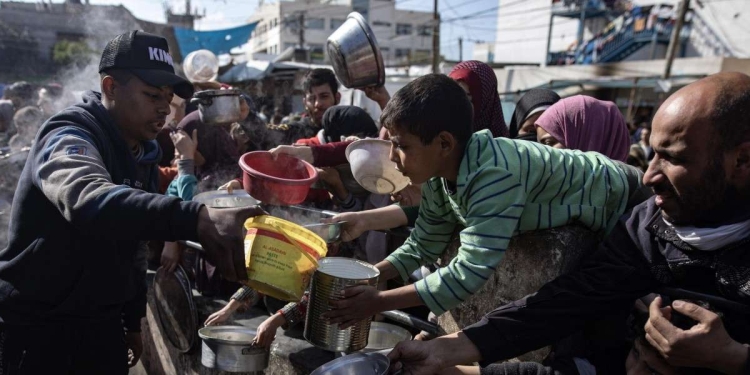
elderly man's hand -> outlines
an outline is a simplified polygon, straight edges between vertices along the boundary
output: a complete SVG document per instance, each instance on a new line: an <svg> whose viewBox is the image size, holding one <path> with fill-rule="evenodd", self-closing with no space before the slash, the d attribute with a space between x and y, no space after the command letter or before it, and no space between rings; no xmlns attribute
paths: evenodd
<svg viewBox="0 0 750 375"><path fill-rule="evenodd" d="M402 370L402 374L415 375L430 375L438 373L445 367L442 363L441 359L432 347L432 342L416 341L402 341L387 355L393 365L391 370Z"/></svg>
<svg viewBox="0 0 750 375"><path fill-rule="evenodd" d="M207 257L218 269L225 278L231 281L243 280L247 279L245 264L243 244L244 240L244 232L243 225L246 219L266 213L260 208L254 205L253 207L231 208L215 208L203 207L200 212L197 230L199 241L205 251Z"/></svg>
<svg viewBox="0 0 750 375"><path fill-rule="evenodd" d="M671 307L661 308L662 301L661 297L657 297L651 304L649 308L649 319L645 326L646 338L653 347L658 350L670 365L681 367L693 367L714 369L728 374L739 373L748 359L748 349L730 337L724 327L720 317L716 314L695 304L682 301L674 301ZM695 320L698 323L688 330L683 330L673 325L667 317L675 313L679 313Z"/></svg>

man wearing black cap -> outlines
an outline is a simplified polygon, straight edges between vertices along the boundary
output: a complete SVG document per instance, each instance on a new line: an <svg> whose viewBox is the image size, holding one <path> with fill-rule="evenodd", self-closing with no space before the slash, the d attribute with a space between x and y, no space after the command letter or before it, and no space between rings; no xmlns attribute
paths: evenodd
<svg viewBox="0 0 750 375"><path fill-rule="evenodd" d="M173 94L188 99L192 94L191 84L175 74L165 38L137 31L117 36L106 45L100 64L101 92L86 92L82 102L55 115L44 124L37 135L15 193L9 229L9 246L0 252L0 374L125 374L141 355L140 320L145 314L145 240L199 240L221 272L230 279L247 278L243 263L241 223L260 212L257 208L233 210L213 210L198 204L156 194L157 178L156 164L160 158L160 150L154 140L168 115Z"/></svg>

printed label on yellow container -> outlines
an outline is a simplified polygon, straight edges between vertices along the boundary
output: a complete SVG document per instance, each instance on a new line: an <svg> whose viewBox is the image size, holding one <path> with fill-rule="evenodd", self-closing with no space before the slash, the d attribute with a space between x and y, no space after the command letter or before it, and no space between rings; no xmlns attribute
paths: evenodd
<svg viewBox="0 0 750 375"><path fill-rule="evenodd" d="M310 231L300 226L284 220L268 216L261 216L248 219L245 223L247 234L245 240L245 251L246 265L248 272L248 285L257 291L278 299L289 301L299 301L302 297L309 284L312 274L317 268L317 260L326 255L327 248L324 240Z"/></svg>

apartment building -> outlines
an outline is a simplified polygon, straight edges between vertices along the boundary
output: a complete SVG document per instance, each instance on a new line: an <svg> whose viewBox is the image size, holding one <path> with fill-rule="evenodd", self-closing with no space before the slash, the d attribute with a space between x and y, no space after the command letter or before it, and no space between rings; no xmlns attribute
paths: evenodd
<svg viewBox="0 0 750 375"><path fill-rule="evenodd" d="M328 36L344 23L348 14L354 11L361 13L368 21L375 35L387 66L396 66L429 64L432 51L432 13L397 9L394 0L304 0L280 1L272 2L261 2L256 12L248 21L259 22L249 41L251 53L277 55L288 48L300 46L301 34L304 41L304 46L310 49L311 63L324 63L328 60L325 55L325 46ZM300 21L304 22L304 29L300 31Z"/></svg>

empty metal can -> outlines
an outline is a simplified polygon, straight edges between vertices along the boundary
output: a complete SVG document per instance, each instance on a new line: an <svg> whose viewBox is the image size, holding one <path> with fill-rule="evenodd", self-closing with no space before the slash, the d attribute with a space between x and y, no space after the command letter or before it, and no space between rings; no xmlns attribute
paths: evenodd
<svg viewBox="0 0 750 375"><path fill-rule="evenodd" d="M342 298L342 291L348 287L358 285L367 285L376 287L379 275L379 271L373 266L365 262L347 258L329 257L320 260L318 267L312 278L309 304L306 318L304 336L307 341L321 349L338 352L351 352L360 350L367 347L371 318L365 319L344 330L340 330L337 324L329 324L322 318L322 314L330 310L329 300Z"/></svg>

